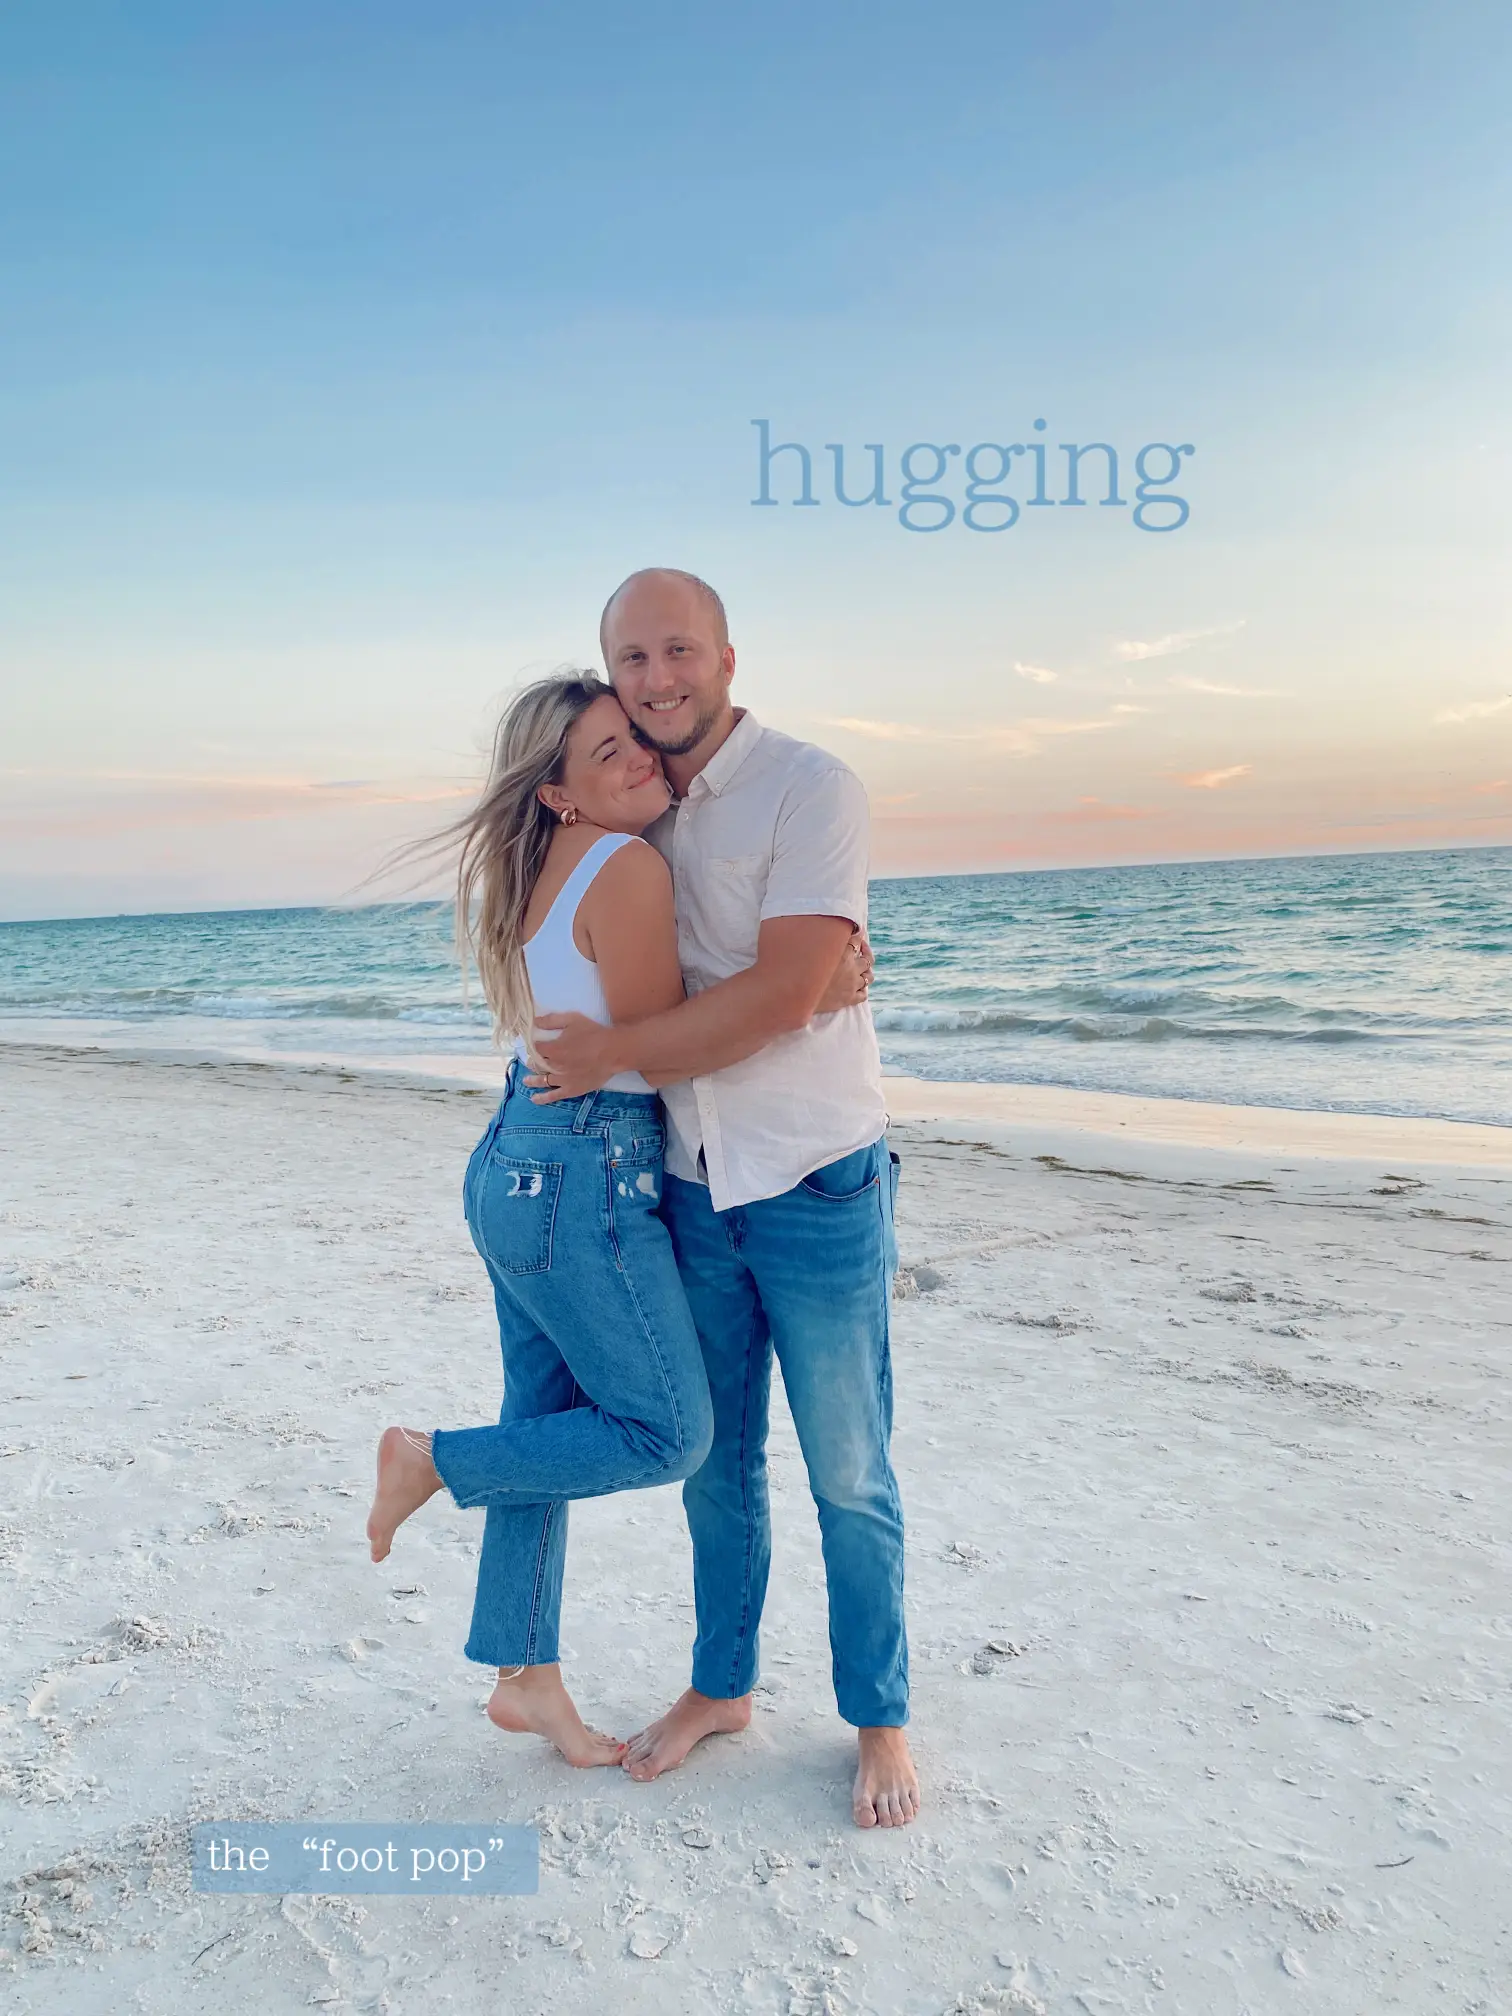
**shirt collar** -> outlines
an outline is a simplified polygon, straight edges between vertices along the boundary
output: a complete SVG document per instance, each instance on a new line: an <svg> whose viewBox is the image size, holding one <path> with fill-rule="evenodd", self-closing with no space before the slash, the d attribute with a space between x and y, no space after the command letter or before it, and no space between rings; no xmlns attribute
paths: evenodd
<svg viewBox="0 0 1512 2016"><path fill-rule="evenodd" d="M701 783L708 794L717 796L725 789L756 745L764 731L751 712L747 709L724 742L690 784L687 796L704 795L697 789Z"/></svg>

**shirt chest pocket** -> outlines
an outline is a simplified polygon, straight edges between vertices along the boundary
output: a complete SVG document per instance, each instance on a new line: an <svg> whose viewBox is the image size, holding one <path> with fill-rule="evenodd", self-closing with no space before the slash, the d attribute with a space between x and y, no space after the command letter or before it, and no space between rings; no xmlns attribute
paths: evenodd
<svg viewBox="0 0 1512 2016"><path fill-rule="evenodd" d="M738 854L712 855L707 858L704 891L710 924L716 931L721 949L753 961L762 905L766 891L771 856L765 850Z"/></svg>

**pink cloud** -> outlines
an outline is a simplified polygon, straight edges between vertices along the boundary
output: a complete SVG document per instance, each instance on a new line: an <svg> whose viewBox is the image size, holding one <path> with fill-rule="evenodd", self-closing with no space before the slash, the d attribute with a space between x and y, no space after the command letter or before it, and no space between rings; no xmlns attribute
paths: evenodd
<svg viewBox="0 0 1512 2016"><path fill-rule="evenodd" d="M1045 821L1066 824L1089 824L1146 819L1161 816L1154 808L1142 808L1104 802L1095 797L1082 797L1075 808L1040 815Z"/></svg>
<svg viewBox="0 0 1512 2016"><path fill-rule="evenodd" d="M343 812L358 808L442 804L471 795L477 787L438 780L315 780L111 772L46 777L46 790L29 794L30 802L0 814L0 834L23 838L64 835L110 834L155 827L198 828ZM40 773L11 772L12 776L28 775L33 783L44 781Z"/></svg>
<svg viewBox="0 0 1512 2016"><path fill-rule="evenodd" d="M1216 790L1251 774L1252 766L1247 763L1180 776L1177 781L1190 789Z"/></svg>

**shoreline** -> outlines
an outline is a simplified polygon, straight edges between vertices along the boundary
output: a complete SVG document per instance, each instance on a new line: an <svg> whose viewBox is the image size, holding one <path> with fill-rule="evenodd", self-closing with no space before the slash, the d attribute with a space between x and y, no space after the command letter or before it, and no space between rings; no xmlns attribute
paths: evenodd
<svg viewBox="0 0 1512 2016"><path fill-rule="evenodd" d="M1512 1127L1421 1117L1234 1105L1030 1084L949 1083L889 1077L884 1082L894 1120L956 1120L1031 1128L1047 1128L1177 1147L1218 1149L1270 1156L1376 1161L1391 1158L1459 1167L1512 1167Z"/></svg>
<svg viewBox="0 0 1512 2016"><path fill-rule="evenodd" d="M1512 1127L1439 1118L1242 1105L1028 1083L929 1080L885 1075L884 1088L892 1121L949 1122L1185 1148L1312 1159L1383 1161L1395 1159L1468 1168L1512 1168ZM98 1030L54 1021L33 1025L36 1033L15 1022L0 1022L0 1058L39 1053L172 1065L243 1067L493 1090L502 1085L507 1060L474 1052L378 1053L355 1056L316 1050L271 1050L267 1046L110 1040Z"/></svg>

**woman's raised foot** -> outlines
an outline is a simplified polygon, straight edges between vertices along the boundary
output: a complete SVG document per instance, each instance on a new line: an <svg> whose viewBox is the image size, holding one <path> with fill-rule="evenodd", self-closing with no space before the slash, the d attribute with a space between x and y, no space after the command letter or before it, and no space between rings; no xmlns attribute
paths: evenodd
<svg viewBox="0 0 1512 2016"><path fill-rule="evenodd" d="M390 1425L380 1439L377 1461L377 1484L366 1528L373 1562L380 1562L388 1556L396 1528L443 1486L428 1453L429 1437L420 1432Z"/></svg>

